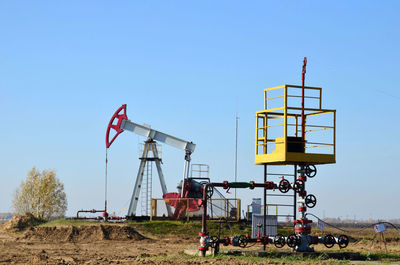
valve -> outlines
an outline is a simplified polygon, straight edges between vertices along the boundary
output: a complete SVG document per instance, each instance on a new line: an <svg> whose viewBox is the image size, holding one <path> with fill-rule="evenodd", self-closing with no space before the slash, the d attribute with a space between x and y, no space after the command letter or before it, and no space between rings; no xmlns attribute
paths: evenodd
<svg viewBox="0 0 400 265"><path fill-rule="evenodd" d="M219 238L216 236L211 236L208 243L209 243L210 247L212 248L216 248L216 246L219 242Z"/></svg>
<svg viewBox="0 0 400 265"><path fill-rule="evenodd" d="M280 248L282 248L285 244L286 243L285 240L284 236L280 234L277 234L274 239L274 243L275 247Z"/></svg>
<svg viewBox="0 0 400 265"><path fill-rule="evenodd" d="M293 185L293 189L297 192L301 192L304 190L305 184L304 186L304 181L300 180L296 180Z"/></svg>
<svg viewBox="0 0 400 265"><path fill-rule="evenodd" d="M230 241L233 246L238 246L244 248L247 246L248 240L244 235L239 235L241 236L233 236Z"/></svg>
<svg viewBox="0 0 400 265"><path fill-rule="evenodd" d="M316 198L313 194L310 194L306 196L305 199L305 203L308 208L312 208L315 207L316 203L317 203L317 199Z"/></svg>
<svg viewBox="0 0 400 265"><path fill-rule="evenodd" d="M349 240L348 236L344 235L340 235L338 238L338 242L337 242L340 248L346 248L348 246L349 242Z"/></svg>
<svg viewBox="0 0 400 265"><path fill-rule="evenodd" d="M228 246L230 244L230 240L228 236L226 236L221 240L223 245L226 246Z"/></svg>
<svg viewBox="0 0 400 265"><path fill-rule="evenodd" d="M230 243L234 246L239 246L239 236L232 236L230 239Z"/></svg>
<svg viewBox="0 0 400 265"><path fill-rule="evenodd" d="M283 179L279 182L278 189L281 191L279 192L286 193L290 190L291 186L288 180L284 179Z"/></svg>
<svg viewBox="0 0 400 265"><path fill-rule="evenodd" d="M206 187L206 195L207 199L211 199L211 198L213 194L214 190L213 186L209 185L207 186Z"/></svg>
<svg viewBox="0 0 400 265"><path fill-rule="evenodd" d="M247 246L248 240L245 236L241 235L240 237L239 235L239 247L245 248Z"/></svg>
<svg viewBox="0 0 400 265"><path fill-rule="evenodd" d="M286 243L289 247L293 248L298 245L299 245L300 241L300 239L294 234L292 234L287 237Z"/></svg>
<svg viewBox="0 0 400 265"><path fill-rule="evenodd" d="M334 236L330 234L329 234L325 236L324 243L325 247L330 248L332 248L336 242Z"/></svg>
<svg viewBox="0 0 400 265"><path fill-rule="evenodd" d="M305 172L306 176L312 178L316 175L317 171L316 167L313 165L306 165L305 168Z"/></svg>
<svg viewBox="0 0 400 265"><path fill-rule="evenodd" d="M263 236L260 240L260 241L263 245L267 245L270 241L270 238L267 236Z"/></svg>
<svg viewBox="0 0 400 265"><path fill-rule="evenodd" d="M219 238L216 236L205 236L200 239L201 246L202 245L204 247L208 247L215 248L216 246L219 242Z"/></svg>

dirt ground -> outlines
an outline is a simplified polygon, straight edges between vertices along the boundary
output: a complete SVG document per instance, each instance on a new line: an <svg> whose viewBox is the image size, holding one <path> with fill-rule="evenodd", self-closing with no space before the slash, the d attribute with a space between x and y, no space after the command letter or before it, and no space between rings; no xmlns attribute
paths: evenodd
<svg viewBox="0 0 400 265"><path fill-rule="evenodd" d="M93 226L82 229L73 226L65 227L36 227L23 232L17 232L11 233L0 228L0 264L167 264L171 263L162 261L158 262L147 261L148 257L161 256L174 256L186 248L191 246L195 248L197 244L190 238L179 239L175 236L155 238L145 237L132 228L127 226L103 225L105 226Z"/></svg>
<svg viewBox="0 0 400 265"><path fill-rule="evenodd" d="M196 258L185 255L182 250L189 249L196 249L198 245L197 239L188 236L180 237L173 235L156 236L147 234L132 227L124 225L97 225L95 226L59 226L55 227L39 226L19 232L18 231L10 232L0 226L0 264L230 264L285 264L289 262L273 260L251 260L232 258L228 257L224 259ZM354 250L368 248L368 244L357 243ZM392 242L388 247L393 250L396 246L396 253L399 248L398 242ZM290 264L302 263L308 265L308 261L301 261ZM313 264L324 264L325 262L312 261Z"/></svg>

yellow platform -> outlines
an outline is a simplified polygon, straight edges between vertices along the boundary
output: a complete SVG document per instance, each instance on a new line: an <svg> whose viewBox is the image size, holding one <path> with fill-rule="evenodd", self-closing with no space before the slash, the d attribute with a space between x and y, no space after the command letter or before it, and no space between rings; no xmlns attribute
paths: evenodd
<svg viewBox="0 0 400 265"><path fill-rule="evenodd" d="M336 110L328 109L322 109L322 88L314 87L304 87L305 95L304 115L305 139L303 140L301 136L302 121L301 118L301 86L287 85L264 89L264 110L257 112L256 138L255 149L255 164L291 165L298 164L322 164L335 163L336 139Z"/></svg>

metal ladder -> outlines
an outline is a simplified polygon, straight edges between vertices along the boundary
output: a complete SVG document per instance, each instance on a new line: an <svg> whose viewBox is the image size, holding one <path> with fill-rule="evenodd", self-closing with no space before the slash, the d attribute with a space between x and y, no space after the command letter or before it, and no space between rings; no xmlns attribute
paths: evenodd
<svg viewBox="0 0 400 265"><path fill-rule="evenodd" d="M295 190L288 192L293 194L279 194L271 192L266 191L267 201L267 206L288 207L294 208L293 209L293 214L276 214L277 217L290 217L294 220L296 219L296 215L297 211L296 207L297 205L297 195L295 191L293 191ZM290 178L293 178L293 182L296 181L297 177L297 166L294 166L294 170L293 174L289 174L271 173L267 171L267 180L269 178L268 177L279 176L283 176L289 180L290 182ZM285 203L287 204L281 203L269 204L268 201L273 198L271 197L280 197L283 199L282 197L291 197L293 198L292 203Z"/></svg>
<svg viewBox="0 0 400 265"><path fill-rule="evenodd" d="M144 172L141 193L141 200L140 198L141 204L141 215L144 216L150 216L150 210L151 204L150 206L152 194L152 164L154 164L150 161L147 161L145 170Z"/></svg>

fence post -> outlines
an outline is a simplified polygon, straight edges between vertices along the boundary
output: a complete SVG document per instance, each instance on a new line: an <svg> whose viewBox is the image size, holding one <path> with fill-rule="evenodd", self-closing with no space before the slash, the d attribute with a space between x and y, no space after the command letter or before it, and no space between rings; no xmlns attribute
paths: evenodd
<svg viewBox="0 0 400 265"><path fill-rule="evenodd" d="M224 199L224 215L226 221L227 219L227 199Z"/></svg>
<svg viewBox="0 0 400 265"><path fill-rule="evenodd" d="M236 202L237 206L236 204L237 208L237 221L240 221L241 207L241 200L239 199L238 198Z"/></svg>
<svg viewBox="0 0 400 265"><path fill-rule="evenodd" d="M151 206L150 217L150 221L152 221L153 217L154 214L156 217L157 213L157 200L155 199L151 199Z"/></svg>

